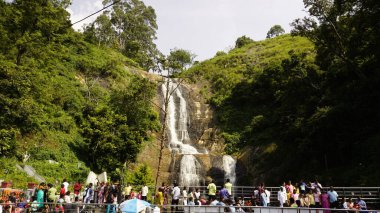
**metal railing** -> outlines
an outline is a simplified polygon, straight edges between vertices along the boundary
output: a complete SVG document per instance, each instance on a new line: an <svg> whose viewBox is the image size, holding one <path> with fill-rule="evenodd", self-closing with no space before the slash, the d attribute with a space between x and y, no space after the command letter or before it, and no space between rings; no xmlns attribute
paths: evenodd
<svg viewBox="0 0 380 213"><path fill-rule="evenodd" d="M332 213L371 213L380 212L380 210L369 210L347 209L314 208L306 208L276 207L245 206L233 206L211 205L192 206L188 205L169 205L159 206L151 205L144 210L145 213L151 213L159 211L161 212L180 213L209 213L232 212L271 213ZM58 203L43 203L43 208L35 208L32 206L40 203L28 203L27 207L22 210L17 212L39 212L48 213L52 212L79 213L101 213L105 212L114 213L118 212L123 213L118 207L118 204L97 204L91 203L87 204L81 203L62 204ZM16 209L18 204L11 204L13 213ZM6 205L2 203L3 211L7 210Z"/></svg>
<svg viewBox="0 0 380 213"><path fill-rule="evenodd" d="M363 198L367 203L372 204L372 203L376 204L380 204L380 187L334 187L334 190L338 193L339 197L351 198L355 198L359 196ZM232 189L232 197L239 197L247 199L251 197L256 187L246 186L234 186ZM270 198L272 202L277 203L277 192L279 191L279 187L265 187L271 194ZM198 188L202 194L207 195L208 193L207 186L190 186L186 188L191 190ZM329 189L328 187L324 187L325 191ZM221 189L218 186L217 189Z"/></svg>

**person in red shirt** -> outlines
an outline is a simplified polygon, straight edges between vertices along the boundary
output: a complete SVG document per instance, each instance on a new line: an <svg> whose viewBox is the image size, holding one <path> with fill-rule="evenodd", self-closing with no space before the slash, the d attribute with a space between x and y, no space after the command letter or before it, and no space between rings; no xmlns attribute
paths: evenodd
<svg viewBox="0 0 380 213"><path fill-rule="evenodd" d="M60 194L60 198L64 198L64 197L66 193L64 184L61 184Z"/></svg>
<svg viewBox="0 0 380 213"><path fill-rule="evenodd" d="M74 191L75 197L78 197L82 187L80 181L78 180L74 185Z"/></svg>

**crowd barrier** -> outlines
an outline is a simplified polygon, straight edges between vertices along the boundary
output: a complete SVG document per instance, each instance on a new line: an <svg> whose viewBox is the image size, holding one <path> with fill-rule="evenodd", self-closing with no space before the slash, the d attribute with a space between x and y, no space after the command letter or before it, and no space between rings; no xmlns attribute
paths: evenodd
<svg viewBox="0 0 380 213"><path fill-rule="evenodd" d="M198 206L172 205L158 206L152 205L145 210L144 213L155 213L159 210L160 212L175 213L209 213L232 212L262 213L360 213L380 213L380 210L362 210L336 209L314 208L301 208L279 207L271 207L249 206L236 206L232 207L228 206L219 206L221 205L213 206L208 205ZM31 204L33 203L29 203L29 207L21 211L27 213L27 212L56 213L114 213L125 213L118 209L118 204L97 204L91 203L87 204L81 203L61 204L57 203L42 203L45 207L44 209L40 209L36 211L33 210ZM14 208L12 212L15 212L15 206L13 203L12 207ZM6 205L3 204L3 210Z"/></svg>

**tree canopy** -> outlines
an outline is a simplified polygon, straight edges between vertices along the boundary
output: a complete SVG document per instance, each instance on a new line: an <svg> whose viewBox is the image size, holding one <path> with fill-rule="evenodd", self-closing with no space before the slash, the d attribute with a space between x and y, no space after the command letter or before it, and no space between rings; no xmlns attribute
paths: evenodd
<svg viewBox="0 0 380 213"><path fill-rule="evenodd" d="M97 46L87 42L89 34L74 32L70 27L69 15L65 8L67 1L45 0L38 1L19 0L8 2L1 0L0 5L0 114L0 154L6 158L0 163L12 171L16 163L23 160L25 153L31 154L28 164L34 165L37 171L51 181L64 177L84 179L88 168L96 172L106 171L113 175L115 170L121 167L127 161L133 163L142 143L150 140L149 131L155 131L159 129L157 115L152 108L151 101L156 91L156 85L148 80L133 74L140 72L137 62L106 46ZM141 12L145 9L141 2L133 1L134 6L130 10L139 7ZM28 180L27 178L12 172L12 177L16 177L20 182ZM58 166L47 164L47 159L59 162ZM62 169L55 169L61 165ZM0 175L4 176L2 169Z"/></svg>
<svg viewBox="0 0 380 213"><path fill-rule="evenodd" d="M226 151L230 153L241 152L249 155L246 166L248 174L241 181L251 180L255 182L264 181L268 184L275 184L285 179L312 179L316 178L329 184L354 185L373 185L380 177L379 166L376 162L380 160L376 150L380 149L379 136L380 120L379 103L380 95L379 32L380 2L373 0L368 1L360 0L339 1L319 0L304 0L305 6L310 16L303 19L298 19L292 24L294 37L284 35L263 41L246 44L224 55L220 55L196 65L184 73L191 79L203 82L203 93L216 110L218 124L226 143Z"/></svg>
<svg viewBox="0 0 380 213"><path fill-rule="evenodd" d="M271 27L267 33L266 39L267 38L271 38L281 35L285 33L285 30L279 25L275 25Z"/></svg>
<svg viewBox="0 0 380 213"><path fill-rule="evenodd" d="M243 35L245 36L242 36L238 38L237 39L235 43L235 48L240 48L244 46L253 42L253 40L247 36Z"/></svg>
<svg viewBox="0 0 380 213"><path fill-rule="evenodd" d="M150 6L146 6L142 0L123 0L113 5L111 9L105 11L91 24L85 27L84 32L86 36L87 40L95 44L102 45L107 47L114 48L121 52L126 56L138 62L141 67L147 70L152 69L155 65L155 60L160 54L153 41L156 39L156 33L157 27L155 10ZM111 0L103 1L104 6L112 1Z"/></svg>

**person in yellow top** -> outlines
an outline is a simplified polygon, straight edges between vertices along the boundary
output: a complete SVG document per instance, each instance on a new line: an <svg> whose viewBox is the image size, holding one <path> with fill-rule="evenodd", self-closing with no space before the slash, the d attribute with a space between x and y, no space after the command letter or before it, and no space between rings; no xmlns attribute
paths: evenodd
<svg viewBox="0 0 380 213"><path fill-rule="evenodd" d="M208 191L209 200L215 200L216 196L215 197L216 193L216 185L215 185L213 180L212 179L210 183L207 187Z"/></svg>
<svg viewBox="0 0 380 213"><path fill-rule="evenodd" d="M227 190L231 198L232 196L232 184L230 183L230 179L227 179L225 184L224 185L224 186Z"/></svg>
<svg viewBox="0 0 380 213"><path fill-rule="evenodd" d="M158 205L161 210L161 213L163 208L164 202L164 196L162 188L159 188L157 193L156 196L155 202L157 206Z"/></svg>

